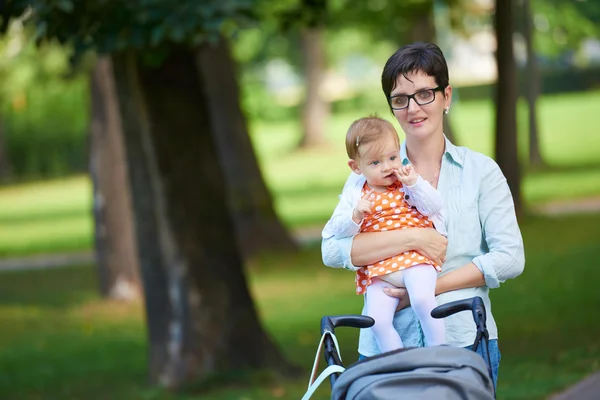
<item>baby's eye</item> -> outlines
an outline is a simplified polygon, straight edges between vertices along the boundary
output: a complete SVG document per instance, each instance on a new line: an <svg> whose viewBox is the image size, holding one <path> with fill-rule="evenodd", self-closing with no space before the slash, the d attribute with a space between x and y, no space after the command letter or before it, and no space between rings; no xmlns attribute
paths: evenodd
<svg viewBox="0 0 600 400"><path fill-rule="evenodd" d="M379 161L375 160L377 161L372 161L372 163L371 164L376 166L377 165L379 164Z"/></svg>
<svg viewBox="0 0 600 400"><path fill-rule="evenodd" d="M391 156L390 159L392 161L396 160L398 157L399 156Z"/></svg>

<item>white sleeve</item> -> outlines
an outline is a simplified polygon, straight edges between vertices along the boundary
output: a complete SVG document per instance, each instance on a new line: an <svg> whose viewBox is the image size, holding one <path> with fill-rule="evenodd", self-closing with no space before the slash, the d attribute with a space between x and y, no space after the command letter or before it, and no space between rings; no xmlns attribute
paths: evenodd
<svg viewBox="0 0 600 400"><path fill-rule="evenodd" d="M350 237L359 233L361 225L354 222L352 216L355 205L353 200L355 196L354 193L356 190L356 182L358 181L351 176L345 186L342 193L339 197L339 202L334 211L332 216L326 224L322 232L322 237L325 239L332 237L339 238Z"/></svg>
<svg viewBox="0 0 600 400"><path fill-rule="evenodd" d="M429 217L442 214L443 206L443 200L439 192L419 175L417 181L413 186L404 185L403 187L405 192L405 199L409 205L416 207L419 211L422 214Z"/></svg>

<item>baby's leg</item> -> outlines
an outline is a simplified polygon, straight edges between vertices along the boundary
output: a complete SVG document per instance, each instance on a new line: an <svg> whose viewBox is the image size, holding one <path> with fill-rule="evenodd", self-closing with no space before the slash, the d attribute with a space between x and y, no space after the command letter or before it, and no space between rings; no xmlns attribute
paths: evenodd
<svg viewBox="0 0 600 400"><path fill-rule="evenodd" d="M437 277L437 272L431 265L425 264L420 264L404 270L404 281L411 301L411 305L413 309L420 321L426 341L428 346L433 346L440 345L445 343L445 328L443 320L431 317L431 312L437 305L435 298L435 288Z"/></svg>
<svg viewBox="0 0 600 400"><path fill-rule="evenodd" d="M383 292L383 288L393 286L374 277L371 285L367 287L366 296L366 313L375 320L375 325L371 328L375 336L379 349L383 352L394 350L403 347L402 341L399 334L395 329L393 325L393 319L399 299L387 295Z"/></svg>

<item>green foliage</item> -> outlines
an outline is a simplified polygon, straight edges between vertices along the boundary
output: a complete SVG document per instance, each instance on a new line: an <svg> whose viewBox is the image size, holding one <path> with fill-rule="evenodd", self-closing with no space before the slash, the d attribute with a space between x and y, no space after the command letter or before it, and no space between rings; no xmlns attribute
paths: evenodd
<svg viewBox="0 0 600 400"><path fill-rule="evenodd" d="M86 171L87 167L87 141L86 137L87 125L87 81L79 79L64 85L46 85L28 88L22 92L23 99L26 99L27 104L25 109L15 111L10 104L5 104L1 112L4 116L5 142L8 157L15 180L50 177L58 177Z"/></svg>
<svg viewBox="0 0 600 400"><path fill-rule="evenodd" d="M7 10L13 18L20 17L28 6L32 5L33 13L26 19L35 25L38 40L56 39L62 44L72 44L76 58L88 50L94 50L101 54L131 49L153 51L157 54L172 44L184 44L195 45L203 41L216 40L220 34L231 34L238 27L254 21L253 0L219 0L201 1L191 0L174 2L167 0L134 0L125 2L116 0L99 1L95 0L78 1L68 0L16 0L9 2Z"/></svg>
<svg viewBox="0 0 600 400"><path fill-rule="evenodd" d="M81 74L69 72L67 50L51 42L37 47L33 42L31 32L23 28L19 22L15 22L0 40L0 77L4 83L0 88L0 121L3 127L5 148L14 179L25 179L62 176L76 172L83 172L86 168L86 136L88 113L87 79Z"/></svg>
<svg viewBox="0 0 600 400"><path fill-rule="evenodd" d="M536 50L541 54L553 58L570 51L576 50L584 38L600 38L600 4L595 1L543 0L532 0L532 10L535 29L534 41Z"/></svg>

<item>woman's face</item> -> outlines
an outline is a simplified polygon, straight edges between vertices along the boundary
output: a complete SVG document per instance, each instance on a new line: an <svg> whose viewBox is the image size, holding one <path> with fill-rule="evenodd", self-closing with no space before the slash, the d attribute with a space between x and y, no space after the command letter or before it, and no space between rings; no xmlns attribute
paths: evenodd
<svg viewBox="0 0 600 400"><path fill-rule="evenodd" d="M428 104L419 106L414 99L410 99L408 107L401 110L393 110L396 118L400 124L407 137L407 138L424 139L443 134L443 113L445 108L450 106L452 89L449 85L445 90L435 91L435 100ZM390 96L403 95L411 95L426 89L433 89L438 86L434 77L418 71L414 71L406 75L400 75L396 82L396 86L391 92Z"/></svg>

